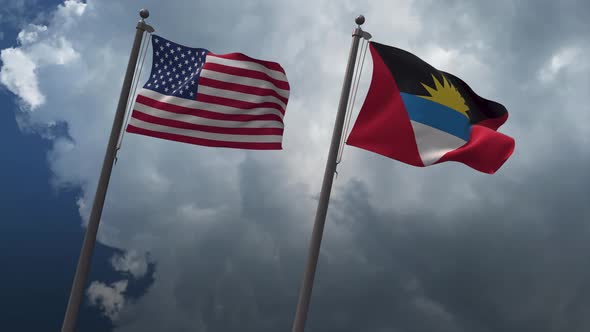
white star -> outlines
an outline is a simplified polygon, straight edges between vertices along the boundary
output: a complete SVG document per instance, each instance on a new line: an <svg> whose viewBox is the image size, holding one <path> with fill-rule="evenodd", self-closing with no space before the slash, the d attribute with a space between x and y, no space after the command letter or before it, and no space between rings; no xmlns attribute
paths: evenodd
<svg viewBox="0 0 590 332"><path fill-rule="evenodd" d="M177 74L176 73L175 78L179 78L179 74Z"/></svg>
<svg viewBox="0 0 590 332"><path fill-rule="evenodd" d="M157 51L155 52L156 56L159 56L159 51Z"/></svg>
<svg viewBox="0 0 590 332"><path fill-rule="evenodd" d="M153 65L157 68L159 65L160 64L156 63Z"/></svg>
<svg viewBox="0 0 590 332"><path fill-rule="evenodd" d="M165 85L166 85L166 81L164 80L162 80L162 84Z"/></svg>
<svg viewBox="0 0 590 332"><path fill-rule="evenodd" d="M182 52L181 57L184 58L185 56L184 52L183 54Z"/></svg>
<svg viewBox="0 0 590 332"><path fill-rule="evenodd" d="M193 55L191 58L191 61L195 61L195 57Z"/></svg>
<svg viewBox="0 0 590 332"><path fill-rule="evenodd" d="M168 41L166 44L166 47L170 47L170 43Z"/></svg>
<svg viewBox="0 0 590 332"><path fill-rule="evenodd" d="M165 88L164 91L167 92L170 90L167 88Z"/></svg>
<svg viewBox="0 0 590 332"><path fill-rule="evenodd" d="M170 54L174 54L175 50L174 52L174 49L170 49Z"/></svg>
<svg viewBox="0 0 590 332"><path fill-rule="evenodd" d="M156 76L156 74L154 74L153 73L152 78L155 78Z"/></svg>
<svg viewBox="0 0 590 332"><path fill-rule="evenodd" d="M174 84L173 83L172 88L175 88L177 86ZM176 92L176 91L177 90L173 91Z"/></svg>
<svg viewBox="0 0 590 332"><path fill-rule="evenodd" d="M159 75L162 71L161 68L160 70L158 70Z"/></svg>
<svg viewBox="0 0 590 332"><path fill-rule="evenodd" d="M187 60L185 60L184 63L187 64L190 62Z"/></svg>
<svg viewBox="0 0 590 332"><path fill-rule="evenodd" d="M181 62L180 64L179 62L178 67L181 68L182 66Z"/></svg>
<svg viewBox="0 0 590 332"><path fill-rule="evenodd" d="M177 50L180 51L181 51L181 47L177 47Z"/></svg>
<svg viewBox="0 0 590 332"><path fill-rule="evenodd" d="M191 83L193 86L195 83L194 79Z"/></svg>
<svg viewBox="0 0 590 332"><path fill-rule="evenodd" d="M154 83L157 83L158 82L157 78L155 81L154 79Z"/></svg>
<svg viewBox="0 0 590 332"><path fill-rule="evenodd" d="M182 83L182 81L179 80L178 83L180 86Z"/></svg>
<svg viewBox="0 0 590 332"><path fill-rule="evenodd" d="M193 96L195 94L192 92L190 92L190 96Z"/></svg>
<svg viewBox="0 0 590 332"><path fill-rule="evenodd" d="M167 71L166 74L168 77L170 75L170 71Z"/></svg>
<svg viewBox="0 0 590 332"><path fill-rule="evenodd" d="M168 59L168 54L167 53L164 55L166 59L167 57Z"/></svg>
<svg viewBox="0 0 590 332"><path fill-rule="evenodd" d="M178 61L178 57L176 55L174 58L175 61Z"/></svg>
<svg viewBox="0 0 590 332"><path fill-rule="evenodd" d="M154 41L156 44L159 43L159 39L155 38L154 37Z"/></svg>
<svg viewBox="0 0 590 332"><path fill-rule="evenodd" d="M160 46L160 50L163 51L164 49L164 47L162 46Z"/></svg>
<svg viewBox="0 0 590 332"><path fill-rule="evenodd" d="M161 58L160 61L162 64L164 61L164 59Z"/></svg>
<svg viewBox="0 0 590 332"><path fill-rule="evenodd" d="M148 83L147 86L150 87L151 85L151 83Z"/></svg>
<svg viewBox="0 0 590 332"><path fill-rule="evenodd" d="M184 71L183 69L182 74L185 75L186 73L185 69Z"/></svg>
<svg viewBox="0 0 590 332"><path fill-rule="evenodd" d="M167 80L171 82L173 79L171 77Z"/></svg>
<svg viewBox="0 0 590 332"><path fill-rule="evenodd" d="M176 68L173 68L172 71L175 72L176 72Z"/></svg>
<svg viewBox="0 0 590 332"><path fill-rule="evenodd" d="M169 61L169 65L172 65L174 63L171 61Z"/></svg>
<svg viewBox="0 0 590 332"><path fill-rule="evenodd" d="M157 83L155 87L156 89L160 87L159 86Z"/></svg>

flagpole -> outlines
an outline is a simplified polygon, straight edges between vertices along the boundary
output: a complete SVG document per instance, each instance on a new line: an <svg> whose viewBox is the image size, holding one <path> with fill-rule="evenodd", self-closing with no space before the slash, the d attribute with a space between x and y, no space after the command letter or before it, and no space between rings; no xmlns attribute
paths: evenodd
<svg viewBox="0 0 590 332"><path fill-rule="evenodd" d="M136 31L121 92L110 135L96 192L79 259L75 274L61 331L64 332L74 332L78 314L90 268L93 251L96 241L97 234L106 194L116 154L116 146L122 130L128 100L139 53L144 32L154 32L153 28L144 22L149 16L149 11L143 8L139 13L141 18L136 27Z"/></svg>
<svg viewBox="0 0 590 332"><path fill-rule="evenodd" d="M315 274L328 207L330 195L337 164L337 157L343 129L355 64L360 38L364 36L361 26L365 20L364 16L360 15L354 20L357 25L352 36L353 38L340 99L338 108L327 162L315 219L302 286L300 290L296 313L293 325L292 332L303 332L308 312Z"/></svg>

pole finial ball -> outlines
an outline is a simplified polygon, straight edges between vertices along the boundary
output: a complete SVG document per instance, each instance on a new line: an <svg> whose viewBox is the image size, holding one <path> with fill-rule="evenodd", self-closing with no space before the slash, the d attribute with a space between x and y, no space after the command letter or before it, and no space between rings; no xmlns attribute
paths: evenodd
<svg viewBox="0 0 590 332"><path fill-rule="evenodd" d="M141 18L146 19L149 17L149 11L146 9L141 9L139 13Z"/></svg>
<svg viewBox="0 0 590 332"><path fill-rule="evenodd" d="M365 21L365 17L363 15L359 15L355 20L355 23L358 25L362 25Z"/></svg>

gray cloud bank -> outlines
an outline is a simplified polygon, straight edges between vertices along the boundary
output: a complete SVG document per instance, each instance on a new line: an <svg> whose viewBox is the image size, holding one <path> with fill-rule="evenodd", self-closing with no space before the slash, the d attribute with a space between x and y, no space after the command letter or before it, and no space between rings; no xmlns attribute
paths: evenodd
<svg viewBox="0 0 590 332"><path fill-rule="evenodd" d="M152 10L151 21L162 35L188 45L204 46L218 53L238 50L253 56L282 62L293 88L287 112L284 151L264 153L208 149L127 134L111 184L99 235L102 242L135 254L113 260L114 267L141 275L145 269L139 253L148 252L157 265L153 285L141 299L125 301L117 295L116 331L290 331L349 44L352 18L362 11L367 17L366 27L378 41L406 48L441 68L461 77L482 95L506 104L511 116L501 131L516 139L516 152L497 174L489 176L454 163L422 169L414 168L347 146L333 193L308 323L309 331L387 331L520 332L587 331L590 327L590 268L586 254L589 242L590 152L590 108L585 100L590 87L590 62L587 58L590 4L580 1L519 1L452 1L444 4L434 1L342 1L186 3L174 1L164 4L153 1L144 5ZM20 47L1 53L16 60L3 62L2 73L23 71L31 78L24 83L7 73L2 83L22 99L23 128L61 121L68 124L70 138L57 138L49 158L56 186L79 185L85 191L79 202L82 218L88 215L100 164L131 39L137 4L89 1L83 12L69 0L46 29L30 28ZM56 61L39 61L39 50L53 50ZM366 88L372 67L368 62L359 99ZM111 17L111 24L98 29L102 17Z"/></svg>

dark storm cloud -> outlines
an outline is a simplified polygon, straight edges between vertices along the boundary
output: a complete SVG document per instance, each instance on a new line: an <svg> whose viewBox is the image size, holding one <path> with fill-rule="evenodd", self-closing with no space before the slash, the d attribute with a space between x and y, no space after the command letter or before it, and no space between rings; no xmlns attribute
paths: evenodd
<svg viewBox="0 0 590 332"><path fill-rule="evenodd" d="M590 178L586 170L590 155L580 149L576 157L570 157L567 166L559 161L533 168L516 183L499 181L496 188L479 188L480 203L472 208L466 207L454 215L443 218L430 213L396 214L373 205L366 189L362 183L352 181L331 208L333 224L345 224L354 235L349 243L357 245L358 258L348 252L333 251L335 258L321 260L311 324L316 330L375 331L396 328L400 331L551 331L588 331L587 310L590 306L590 265L585 254L590 248L590 209L585 202L590 195ZM417 299L424 299L437 305L445 315L431 315L415 305ZM328 225L325 249L330 250L330 229ZM485 199L502 192L502 200ZM556 171L567 168L567 172Z"/></svg>
<svg viewBox="0 0 590 332"><path fill-rule="evenodd" d="M590 307L590 265L585 257L590 242L588 201L589 193L588 114L585 95L590 87L588 59L577 55L574 66L566 64L544 83L537 76L564 47L588 47L580 36L588 35L588 3L536 1L455 1L449 2L419 1L411 8L419 24L407 29L417 37L406 43L419 49L428 43L478 58L491 73L485 82L473 82L494 92L492 96L507 106L511 116L504 128L516 138L516 153L496 175L486 176L459 165L415 169L363 152L346 153L333 192L308 323L308 331L401 332L589 331L590 323L585 314ZM366 12L373 34L386 43L390 26L396 4L385 10L365 4L321 2L318 6L236 1L231 7L228 3L194 4L171 2L165 5L149 4L158 33L188 45L199 44L219 53L239 50L256 57L269 50L279 59L286 59L293 93L288 116L287 147L281 154L231 153L126 136L124 151L114 172L101 230L102 240L122 247L153 252L157 265L152 287L143 297L126 304L116 324L118 331L289 331L294 313L320 184L310 178L323 172L328 143L308 136L330 133L349 40L349 22L339 18ZM91 98L92 113L68 112L60 100L51 104L49 118L67 119L76 145L52 153L52 169L61 178L92 188L102 152L102 123L107 130L113 116L105 115L104 95ZM133 28L128 19L137 10L96 2L87 20L111 16L110 34L100 34L101 42L119 53L96 53L91 62L100 74L89 81L110 97L119 91L103 91L113 85L109 78L120 76L126 57ZM89 23L68 36L73 45L85 45L83 39L96 35ZM78 100L64 98L59 85L59 94L46 87L45 93L71 105ZM47 86L56 84L45 76L39 79ZM128 38L110 38L124 30Z"/></svg>
<svg viewBox="0 0 590 332"><path fill-rule="evenodd" d="M590 197L590 178L585 170L589 155L581 150L575 150L578 154L559 178L553 169L565 167L558 161L532 169L516 183L500 179L493 188L478 188L479 203L462 209L455 215L442 217L430 212L398 214L385 207L376 207L364 183L352 179L332 204L320 260L308 327L310 331L423 331L430 330L455 332L520 331L585 331L589 326L585 311L590 305L590 267L584 254L588 249L590 209L582 201L571 196ZM295 250L285 243L289 237L288 225L300 221L285 195L273 195L273 184L282 179L286 174L270 174L251 158L241 165L240 178L244 188L264 188L265 207L248 212L250 202L260 196L249 190L243 201L240 226L228 219L216 219L216 228L187 246L176 248L179 260L185 262L183 271L167 271L178 276L172 289L178 310L170 318L199 316L199 323L211 330L272 331L290 329L306 248ZM262 247L273 251L274 260L260 260L266 253L254 252L250 237L253 225L264 222L262 233L272 235L272 245ZM196 320L173 319L147 329L171 329L187 332ZM137 316L132 326L140 330L148 320ZM306 247L308 235L298 238ZM279 224L280 232L272 229L274 221ZM503 198L490 197L502 192Z"/></svg>
<svg viewBox="0 0 590 332"><path fill-rule="evenodd" d="M391 205L377 205L375 201L387 201L361 180L346 181L333 195L316 280L308 324L308 331L443 331L456 332L587 331L590 327L586 314L590 306L590 265L585 255L590 242L590 211L585 203L590 195L587 169L590 157L579 140L567 134L576 120L566 117L552 121L555 110L568 98L583 100L578 94L589 84L582 74L571 73L570 80L543 86L536 75L562 47L578 45L580 33L588 30L582 19L589 6L585 4L559 6L550 2L454 2L450 6L423 2L415 6L424 25L423 35L425 39L475 55L493 69L491 84L509 107L513 130L517 139L517 152L496 177L465 176L474 191L469 200L456 202L450 213L439 213L435 208L455 183L433 176L445 174L443 170L424 171L426 183L421 183L421 209L396 212L395 196L391 198ZM307 221L315 210L315 201L301 194L304 189L283 184L288 175L250 159L240 165L241 226L217 221L221 229L181 250L187 254L179 260L190 263L175 284L175 296L187 312L198 313L201 326L214 330L273 331L290 329L310 235L293 226ZM272 252L275 260L264 263L247 240L253 227L260 227L257 239L261 242L266 232L272 244L261 247ZM555 93L556 84L570 86L575 95ZM467 169L455 167L450 173L452 179L459 180ZM121 326L123 331L140 330L140 317L134 324ZM181 319L171 324L181 332L188 321ZM366 172L380 172L384 170L366 165ZM401 197L408 188L400 187L395 195ZM483 50L472 46L481 40L485 44ZM383 172L375 177L400 174ZM550 125L552 133L542 130Z"/></svg>
<svg viewBox="0 0 590 332"><path fill-rule="evenodd" d="M274 331L289 328L291 317L301 273L300 266L303 262L302 255L306 234L300 234L299 227L293 227L301 218L301 213L297 211L298 207L308 208L309 203L294 204L288 199L298 197L285 195L285 190L298 190L297 186L281 185L281 180L289 175L279 167L272 170L262 167L262 162L247 157L239 166L239 180L242 193L238 214L219 214L212 218L210 227L202 227L199 232L189 235L193 240L182 238L174 248L170 248L171 257L169 263L163 262L155 278L166 293L163 298L172 299L171 307L154 306L150 299L159 299L163 294L146 294L147 300L123 314L119 322L123 331L158 330L191 331L199 327L213 331L241 330L246 331ZM154 307L165 311L164 318L153 320L145 317ZM293 236L297 236L297 242L291 243ZM304 200L311 201L310 197L299 197ZM176 236L173 229L171 237Z"/></svg>
<svg viewBox="0 0 590 332"><path fill-rule="evenodd" d="M477 2L455 1L442 7L432 2L421 2L415 8L421 12L426 26L437 27L423 32L444 47L457 48L476 55L494 68L494 85L510 106L512 126L517 137L517 152L504 168L506 176L491 182L473 178L477 198L448 216L440 216L427 211L399 215L372 204L362 183L351 183L346 193L332 206L332 210L341 209L341 220L349 219L359 250L372 265L381 267L383 272L379 277L365 277L352 283L333 267L319 278L325 282L325 298L333 298L334 293L341 294L341 301L325 302L325 307L317 310L314 322L319 325L323 322L336 331L338 324L321 316L321 312L355 312L341 319L340 326L354 326L350 331L367 330L367 322L406 331L445 330L454 331L587 331L590 327L587 313L590 308L590 265L585 253L590 248L590 209L586 203L590 196L588 168L590 157L583 142L589 131L585 94L589 86L587 61L574 63L567 71L559 73L551 84L544 85L538 81L538 72L563 47L588 47L583 38L590 29L584 18L590 11L588 2ZM417 295L437 305L446 313L443 325L434 317L421 316L412 304ZM482 40L486 46L481 50L471 46ZM422 203L426 207L437 203L427 198ZM426 189L440 190L434 182Z"/></svg>
<svg viewBox="0 0 590 332"><path fill-rule="evenodd" d="M435 0L416 1L415 8L424 19L425 33L442 45L453 46L465 49L472 47L474 41L483 40L489 47L481 55L484 60L494 59L494 63L501 63L505 70L519 70L518 74L530 74L540 65L542 60L562 45L586 40L585 36L590 32L590 27L586 18L590 11L590 3L582 0L569 0L556 2L548 0L530 1L471 1L453 0L445 2L444 6L437 5Z"/></svg>

